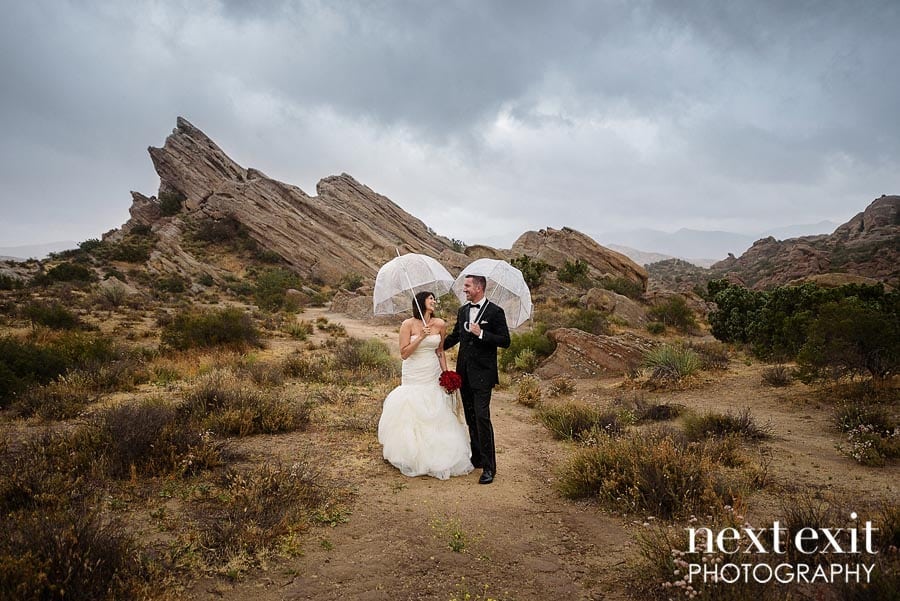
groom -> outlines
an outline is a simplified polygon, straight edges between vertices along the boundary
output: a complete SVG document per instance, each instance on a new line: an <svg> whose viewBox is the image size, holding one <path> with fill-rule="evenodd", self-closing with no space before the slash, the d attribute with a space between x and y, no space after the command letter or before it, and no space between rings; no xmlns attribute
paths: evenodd
<svg viewBox="0 0 900 601"><path fill-rule="evenodd" d="M497 347L506 348L510 346L510 336L504 312L502 308L484 298L486 279L478 275L466 275L463 290L469 302L460 307L454 329L444 340L444 349L448 349L459 343L460 347L457 360L457 371L462 377L461 395L466 419L469 428L473 466L483 469L479 484L490 484L494 479L496 468L494 438L490 415L490 404L492 389L499 382L497 362Z"/></svg>

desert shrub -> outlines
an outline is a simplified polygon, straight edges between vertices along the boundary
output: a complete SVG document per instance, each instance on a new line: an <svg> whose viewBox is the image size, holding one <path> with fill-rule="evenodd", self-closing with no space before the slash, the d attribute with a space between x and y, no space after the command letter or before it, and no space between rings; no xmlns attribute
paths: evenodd
<svg viewBox="0 0 900 601"><path fill-rule="evenodd" d="M159 193L158 198L161 213L165 216L172 216L180 212L186 197L182 192L176 190L174 191L164 191Z"/></svg>
<svg viewBox="0 0 900 601"><path fill-rule="evenodd" d="M548 394L552 397L567 396L573 394L576 390L575 380L567 377L558 377L552 379L548 387Z"/></svg>
<svg viewBox="0 0 900 601"><path fill-rule="evenodd" d="M510 263L522 272L524 280L530 289L538 288L543 282L545 272L550 269L550 265L542 260L534 260L525 254L511 260Z"/></svg>
<svg viewBox="0 0 900 601"><path fill-rule="evenodd" d="M213 559L220 560L243 556L251 560L263 550L279 548L296 533L306 528L329 509L330 493L322 483L321 475L312 467L312 462L305 458L289 467L278 465L266 465L244 472L229 470L219 484L220 493L210 496L197 505L195 515L201 530L201 548Z"/></svg>
<svg viewBox="0 0 900 601"><path fill-rule="evenodd" d="M63 599L81 601L141 598L147 595L147 567L139 552L137 545L124 524L101 515L98 505L77 499L70 503L48 509L25 511L0 515L0 526L5 534L0 539L0 597L7 599Z"/></svg>
<svg viewBox="0 0 900 601"><path fill-rule="evenodd" d="M95 301L101 308L111 309L119 307L125 302L128 296L126 288L122 284L112 283L100 287L95 296Z"/></svg>
<svg viewBox="0 0 900 601"><path fill-rule="evenodd" d="M194 239L202 242L211 243L221 243L234 241L234 240L247 237L247 233L243 225L233 217L229 216L224 218L216 220L211 218L200 221L193 233Z"/></svg>
<svg viewBox="0 0 900 601"><path fill-rule="evenodd" d="M347 370L359 375L369 375L377 377L391 378L399 375L399 362L391 356L390 351L386 344L376 339L359 340L359 339L350 338L342 341L336 348L334 353L335 359L334 367L339 370Z"/></svg>
<svg viewBox="0 0 900 601"><path fill-rule="evenodd" d="M282 363L282 369L285 376L308 381L327 381L334 368L334 356L324 353L306 354L295 352L285 358Z"/></svg>
<svg viewBox="0 0 900 601"><path fill-rule="evenodd" d="M605 333L608 329L607 321L604 315L600 311L593 309L577 308L570 312L566 326L567 327L578 329L589 333L598 335Z"/></svg>
<svg viewBox="0 0 900 601"><path fill-rule="evenodd" d="M87 375L81 372L70 372L45 385L30 388L15 399L11 406L14 413L21 417L28 417L36 415L44 419L54 419L59 420L73 418L79 415L88 405L96 400L98 396L96 387Z"/></svg>
<svg viewBox="0 0 900 601"><path fill-rule="evenodd" d="M687 333L696 331L698 327L696 318L683 297L679 295L674 295L651 307L648 313L651 319L662 323L667 326L672 327L682 333Z"/></svg>
<svg viewBox="0 0 900 601"><path fill-rule="evenodd" d="M599 286L603 288L633 299L638 299L644 294L643 286L639 283L623 277L611 277L607 276L598 280Z"/></svg>
<svg viewBox="0 0 900 601"><path fill-rule="evenodd" d="M660 335L666 332L666 327L664 323L658 322L651 322L646 325L647 331L651 334L656 335Z"/></svg>
<svg viewBox="0 0 900 601"><path fill-rule="evenodd" d="M285 294L287 290L292 288L297 289L303 286L302 280L294 273L284 269L266 269L257 276L253 294L257 304L260 308L270 310L277 310L283 307L285 300Z"/></svg>
<svg viewBox="0 0 900 601"><path fill-rule="evenodd" d="M307 402L289 400L280 394L264 391L243 382L230 372L219 370L201 376L185 396L187 411L214 432L242 437L262 433L276 433L294 431L306 426L310 422L311 407Z"/></svg>
<svg viewBox="0 0 900 601"><path fill-rule="evenodd" d="M762 378L763 382L772 387L784 387L790 385L793 379L793 370L785 365L780 364L765 368L762 373Z"/></svg>
<svg viewBox="0 0 900 601"><path fill-rule="evenodd" d="M40 274L35 277L35 283L41 285L46 285L55 282L90 282L96 279L94 272L88 267L79 263L67 262L63 262L47 270L45 274Z"/></svg>
<svg viewBox="0 0 900 601"><path fill-rule="evenodd" d="M630 420L636 423L654 422L671 420L682 414L686 408L682 405L666 402L651 401L642 395L628 397L620 396L613 401L613 405L619 410L621 415L627 419L630 415Z"/></svg>
<svg viewBox="0 0 900 601"><path fill-rule="evenodd" d="M100 240L95 238L91 238L84 241L78 244L79 250L89 253L101 247L104 243Z"/></svg>
<svg viewBox="0 0 900 601"><path fill-rule="evenodd" d="M342 277L338 285L339 287L350 291L354 291L360 288L364 281L363 277L357 273L348 273Z"/></svg>
<svg viewBox="0 0 900 601"><path fill-rule="evenodd" d="M686 346L698 355L701 361L701 368L708 371L715 370L727 370L730 360L728 346L722 342L692 342Z"/></svg>
<svg viewBox="0 0 900 601"><path fill-rule="evenodd" d="M560 281L569 283L573 283L583 288L590 287L591 283L588 275L589 271L589 265L580 259L576 259L574 263L566 260L561 268L557 272L557 276Z"/></svg>
<svg viewBox="0 0 900 601"><path fill-rule="evenodd" d="M529 349L534 352L535 356L540 359L550 356L555 349L555 343L547 337L543 327L540 326L529 332L519 333L513 333L511 336L511 343L509 347L501 351L499 358L499 364L502 369L509 370L514 363L517 356L525 349Z"/></svg>
<svg viewBox="0 0 900 601"><path fill-rule="evenodd" d="M147 238L138 238L132 237L121 241L105 245L105 254L107 259L114 261L120 261L130 263L144 263L149 260L152 246L152 240Z"/></svg>
<svg viewBox="0 0 900 601"><path fill-rule="evenodd" d="M689 440L695 441L710 437L720 437L732 435L736 435L746 439L755 440L771 438L771 424L759 425L747 408L737 414L713 412L712 411L701 414L689 414L684 417L684 431Z"/></svg>
<svg viewBox="0 0 900 601"><path fill-rule="evenodd" d="M119 352L108 338L71 332L60 334L41 344L31 341L8 337L0 337L0 406L4 406L30 386L37 384L46 384L69 370L96 371L119 356Z"/></svg>
<svg viewBox="0 0 900 601"><path fill-rule="evenodd" d="M517 394L517 402L528 407L535 407L540 403L542 394L540 380L536 377L527 373L520 379Z"/></svg>
<svg viewBox="0 0 900 601"><path fill-rule="evenodd" d="M204 273L199 276L197 280L198 284L207 287L212 287L215 283L215 279L210 273Z"/></svg>
<svg viewBox="0 0 900 601"><path fill-rule="evenodd" d="M103 454L107 473L114 478L125 478L134 474L149 475L163 475L171 473L190 474L220 466L224 463L222 445L212 440L209 432L202 430L196 423L184 419L178 408L160 399L147 399L123 404L102 411L95 419L103 444Z"/></svg>
<svg viewBox="0 0 900 601"><path fill-rule="evenodd" d="M154 288L157 292L163 292L175 294L179 294L183 293L192 285L190 280L177 274L171 274L169 275L158 278L155 283Z"/></svg>
<svg viewBox="0 0 900 601"><path fill-rule="evenodd" d="M288 334L294 339L302 341L307 339L313 332L314 328L311 322L304 320L298 321L291 321L284 327L283 331Z"/></svg>
<svg viewBox="0 0 900 601"><path fill-rule="evenodd" d="M46 303L42 302L32 302L22 309L22 314L29 319L33 327L40 325L48 327L52 329L78 329L84 325L77 315L67 309L61 304L57 302Z"/></svg>
<svg viewBox="0 0 900 601"><path fill-rule="evenodd" d="M284 381L284 372L281 364L269 361L253 361L242 366L242 372L245 372L256 385L268 387L280 386Z"/></svg>
<svg viewBox="0 0 900 601"><path fill-rule="evenodd" d="M330 322L325 318L317 318L317 328L321 331L325 332L336 338L341 338L347 336L345 325L334 322Z"/></svg>
<svg viewBox="0 0 900 601"><path fill-rule="evenodd" d="M671 436L643 432L619 437L599 437L595 446L581 450L561 471L559 485L561 492L569 498L594 497L614 509L642 513L666 519L713 512L727 504L733 504L734 499L741 491L743 484L729 478L713 460L707 443L684 443Z"/></svg>
<svg viewBox="0 0 900 601"><path fill-rule="evenodd" d="M880 432L892 432L898 425L885 407L870 402L850 400L844 400L836 405L833 419L836 426L841 432L848 432L861 425L868 425Z"/></svg>
<svg viewBox="0 0 900 601"><path fill-rule="evenodd" d="M207 310L195 309L183 310L176 314L170 323L164 326L161 337L163 344L179 350L220 346L242 348L259 345L259 334L249 315L237 307Z"/></svg>
<svg viewBox="0 0 900 601"><path fill-rule="evenodd" d="M10 276L4 274L0 274L0 290L18 290L24 288L24 281L21 279L16 277Z"/></svg>
<svg viewBox="0 0 900 601"><path fill-rule="evenodd" d="M698 355L693 351L683 346L677 345L663 344L645 353L642 363L643 367L651 369L651 380L658 383L673 383L688 377L700 370L702 364Z"/></svg>
<svg viewBox="0 0 900 601"><path fill-rule="evenodd" d="M589 436L595 436L600 433L613 436L621 433L625 426L615 411L605 410L578 402L568 402L557 405L543 405L538 409L537 417L556 438L578 441L583 441Z"/></svg>
<svg viewBox="0 0 900 601"><path fill-rule="evenodd" d="M262 248L256 248L253 252L253 258L262 263L271 264L278 264L282 262L282 256L277 251L261 249Z"/></svg>
<svg viewBox="0 0 900 601"><path fill-rule="evenodd" d="M867 374L880 383L900 368L900 320L896 311L890 312L866 304L855 298L846 298L839 301L825 304L820 308L818 316L810 323L807 339L800 350L798 357L801 378L808 381L830 377L834 379L853 374Z"/></svg>
<svg viewBox="0 0 900 601"><path fill-rule="evenodd" d="M513 366L515 369L525 373L532 373L537 367L539 363L537 356L533 349L529 348L523 348L516 356L513 362Z"/></svg>

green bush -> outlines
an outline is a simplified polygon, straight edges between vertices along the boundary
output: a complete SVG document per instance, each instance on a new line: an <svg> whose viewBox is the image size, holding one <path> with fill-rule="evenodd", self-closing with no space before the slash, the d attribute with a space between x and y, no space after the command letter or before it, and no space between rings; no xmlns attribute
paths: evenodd
<svg viewBox="0 0 900 601"><path fill-rule="evenodd" d="M120 261L130 263L144 263L149 260L151 252L152 241L146 240L125 240L107 245L106 258L113 261Z"/></svg>
<svg viewBox="0 0 900 601"><path fill-rule="evenodd" d="M592 334L599 335L608 331L608 325L604 314L597 310L591 309L578 308L573 311L566 324L566 327L578 329Z"/></svg>
<svg viewBox="0 0 900 601"><path fill-rule="evenodd" d="M198 223L197 227L193 234L194 238L199 241L209 243L215 243L232 242L239 239L246 238L248 235L245 228L238 220L230 216L217 220L211 219L206 219Z"/></svg>
<svg viewBox="0 0 900 601"><path fill-rule="evenodd" d="M170 274L170 275L158 278L155 285L155 290L174 294L179 294L185 292L191 284L190 280L177 274Z"/></svg>
<svg viewBox="0 0 900 601"><path fill-rule="evenodd" d="M839 301L827 303L820 308L818 316L810 323L807 339L798 356L801 378L807 381L829 377L836 379L853 374L867 374L880 383L897 372L900 365L900 320L897 312L887 312L862 302L856 298L845 298Z"/></svg>
<svg viewBox="0 0 900 601"><path fill-rule="evenodd" d="M223 309L201 310L194 309L184 310L175 315L171 322L163 328L161 337L163 344L179 350L221 346L244 348L248 346L259 346L259 334L249 315L238 308L225 308Z"/></svg>
<svg viewBox="0 0 900 601"><path fill-rule="evenodd" d="M696 318L683 297L679 295L674 295L652 307L648 312L651 319L662 323L677 330L682 333L687 333L696 331L698 327Z"/></svg>
<svg viewBox="0 0 900 601"><path fill-rule="evenodd" d="M338 285L339 287L350 291L354 291L358 289L362 286L364 281L362 276L356 273L348 273L342 277Z"/></svg>
<svg viewBox="0 0 900 601"><path fill-rule="evenodd" d="M663 334L666 330L665 324L658 322L651 322L647 324L646 328L649 333L655 335L659 335Z"/></svg>
<svg viewBox="0 0 900 601"><path fill-rule="evenodd" d="M19 278L0 274L0 290L18 290L24 288L24 282Z"/></svg>
<svg viewBox="0 0 900 601"><path fill-rule="evenodd" d="M254 291L254 296L259 307L268 310L277 310L282 308L285 302L285 294L288 289L300 289L303 285L302 281L295 273L282 269L269 269L258 275Z"/></svg>
<svg viewBox="0 0 900 601"><path fill-rule="evenodd" d="M160 192L158 197L161 213L165 216L173 216L181 211L183 204L186 199L185 195L179 191L163 191L165 192Z"/></svg>
<svg viewBox="0 0 900 601"><path fill-rule="evenodd" d="M598 280L598 285L603 288L633 299L638 299L644 294L643 286L638 282L622 277L611 277L607 276Z"/></svg>
<svg viewBox="0 0 900 601"><path fill-rule="evenodd" d="M76 315L57 302L48 303L36 302L31 302L23 310L23 315L29 319L33 327L40 325L48 327L52 329L68 329L66 330L78 329L84 325Z"/></svg>
<svg viewBox="0 0 900 601"><path fill-rule="evenodd" d="M563 282L572 283L584 288L590 287L590 280L588 276L589 270L589 265L580 259L576 259L574 263L566 260L563 266L558 270L557 275L558 279Z"/></svg>
<svg viewBox="0 0 900 601"><path fill-rule="evenodd" d="M78 244L80 250L89 253L101 247L103 244L101 240L95 238L91 238L86 240Z"/></svg>
<svg viewBox="0 0 900 601"><path fill-rule="evenodd" d="M511 336L511 343L509 347L501 351L499 358L499 364L501 368L508 371L513 366L516 359L524 349L530 349L537 358L541 359L550 356L556 348L555 344L546 334L542 326L538 326L532 331L520 333L513 333Z"/></svg>
<svg viewBox="0 0 900 601"><path fill-rule="evenodd" d="M550 265L542 260L533 260L527 255L521 255L520 257L512 259L510 263L522 272L524 280L530 289L538 288L543 282L545 272L550 269Z"/></svg>
<svg viewBox="0 0 900 601"><path fill-rule="evenodd" d="M362 340L350 338L341 342L335 350L335 368L349 370L355 373L370 372L378 376L393 377L399 374L399 365L397 360L391 356L390 351L386 344L376 339L370 339Z"/></svg>
<svg viewBox="0 0 900 601"><path fill-rule="evenodd" d="M96 277L93 271L88 267L79 263L63 262L49 269L45 274L41 274L35 277L35 282L41 285L57 282L87 282L94 281Z"/></svg>

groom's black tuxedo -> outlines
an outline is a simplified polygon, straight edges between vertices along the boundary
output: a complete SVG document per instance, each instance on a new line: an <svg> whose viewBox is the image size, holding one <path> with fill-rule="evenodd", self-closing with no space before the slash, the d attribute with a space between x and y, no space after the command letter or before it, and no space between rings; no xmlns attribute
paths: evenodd
<svg viewBox="0 0 900 601"><path fill-rule="evenodd" d="M464 327L470 320L470 302L460 307L453 331L445 338L444 348L448 349L459 343L460 348L457 360L457 371L462 377L461 395L467 423L469 427L472 451L472 461L474 465L495 472L496 466L493 431L490 419L490 401L492 388L499 382L497 359L497 348L507 348L510 344L510 336L503 308L483 298L484 305L476 318L483 333L480 339Z"/></svg>

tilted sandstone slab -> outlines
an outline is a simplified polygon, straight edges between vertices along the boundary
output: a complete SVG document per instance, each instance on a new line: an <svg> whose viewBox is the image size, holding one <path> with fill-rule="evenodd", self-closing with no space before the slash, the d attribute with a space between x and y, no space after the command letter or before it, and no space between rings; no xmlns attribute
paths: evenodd
<svg viewBox="0 0 900 601"><path fill-rule="evenodd" d="M653 341L628 332L612 336L591 334L578 329L560 328L548 332L548 336L557 344L556 351L537 369L536 374L543 378L549 378L561 376L586 377L594 377L600 375L621 375L639 366L645 353L657 344Z"/></svg>

